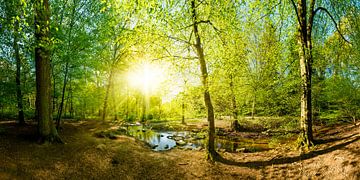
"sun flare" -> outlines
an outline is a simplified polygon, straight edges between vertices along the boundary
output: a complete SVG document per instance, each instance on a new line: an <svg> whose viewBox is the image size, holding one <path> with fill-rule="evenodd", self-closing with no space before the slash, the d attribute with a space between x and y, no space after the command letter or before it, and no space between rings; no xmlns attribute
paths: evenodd
<svg viewBox="0 0 360 180"><path fill-rule="evenodd" d="M151 64L147 62L142 62L142 63L134 65L133 70L131 70L128 74L128 79L129 85L140 90L144 93L152 93L158 89L160 85L164 80L164 76L165 74L163 68L156 64Z"/></svg>

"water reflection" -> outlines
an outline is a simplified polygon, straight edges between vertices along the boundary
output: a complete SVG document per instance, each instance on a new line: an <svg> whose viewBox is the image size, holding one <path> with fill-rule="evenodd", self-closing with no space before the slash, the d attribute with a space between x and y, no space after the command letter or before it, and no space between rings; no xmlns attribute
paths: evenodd
<svg viewBox="0 0 360 180"><path fill-rule="evenodd" d="M127 126L127 134L147 143L151 146L154 151L159 151L168 150L178 146L183 149L196 149L198 150L205 147L206 143L203 135L189 131L155 131L146 128L142 125L134 125L132 126ZM269 149L267 143L255 143L253 140L245 139L242 141L232 141L227 139L223 139L217 138L215 141L217 150L232 152L239 151L240 148L245 149L250 152L257 151L263 151Z"/></svg>

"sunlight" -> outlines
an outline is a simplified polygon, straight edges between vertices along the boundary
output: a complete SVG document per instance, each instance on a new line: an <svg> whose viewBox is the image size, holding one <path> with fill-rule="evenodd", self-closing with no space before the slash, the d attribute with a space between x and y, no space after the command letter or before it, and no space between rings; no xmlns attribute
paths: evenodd
<svg viewBox="0 0 360 180"><path fill-rule="evenodd" d="M129 85L140 90L144 93L146 94L153 93L158 89L160 85L164 80L165 73L163 68L156 64L151 64L147 62L143 62L139 64L136 64L133 68L133 70L129 71L127 80L128 78Z"/></svg>

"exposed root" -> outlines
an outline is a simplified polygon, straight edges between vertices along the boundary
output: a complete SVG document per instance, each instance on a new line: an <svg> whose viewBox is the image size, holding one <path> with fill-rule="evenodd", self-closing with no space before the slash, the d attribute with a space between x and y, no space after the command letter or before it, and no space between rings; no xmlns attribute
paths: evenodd
<svg viewBox="0 0 360 180"><path fill-rule="evenodd" d="M303 149L307 151L312 147L314 146L314 142L308 138L308 137L303 134L301 135L300 135L297 141L298 141L298 149Z"/></svg>
<svg viewBox="0 0 360 180"><path fill-rule="evenodd" d="M206 155L207 155L207 160L210 162L214 162L219 160L220 159L221 159L220 153L219 155L215 150L209 150Z"/></svg>
<svg viewBox="0 0 360 180"><path fill-rule="evenodd" d="M46 136L43 136L39 137L38 142L40 144L48 143L53 144L53 143L64 144L64 142L60 137L59 135L50 135Z"/></svg>

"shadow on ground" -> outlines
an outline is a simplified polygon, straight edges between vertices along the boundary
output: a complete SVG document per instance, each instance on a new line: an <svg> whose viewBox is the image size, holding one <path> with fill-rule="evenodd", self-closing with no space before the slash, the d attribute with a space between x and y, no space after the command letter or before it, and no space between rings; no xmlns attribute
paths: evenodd
<svg viewBox="0 0 360 180"><path fill-rule="evenodd" d="M344 142L324 149L312 151L311 152L302 154L298 156L290 157L284 157L273 159L266 161L259 161L243 162L239 162L223 158L223 157L219 156L218 161L228 165L233 165L237 166L248 167L257 168L266 166L282 164L288 164L300 161L309 159L337 150L341 149L348 145L357 141L360 140L360 136L356 136L357 134L353 134L342 138L333 138L325 140L321 140L317 142L324 143L333 142L343 140L348 140ZM357 137L353 138L355 136ZM359 152L356 153L359 154Z"/></svg>

